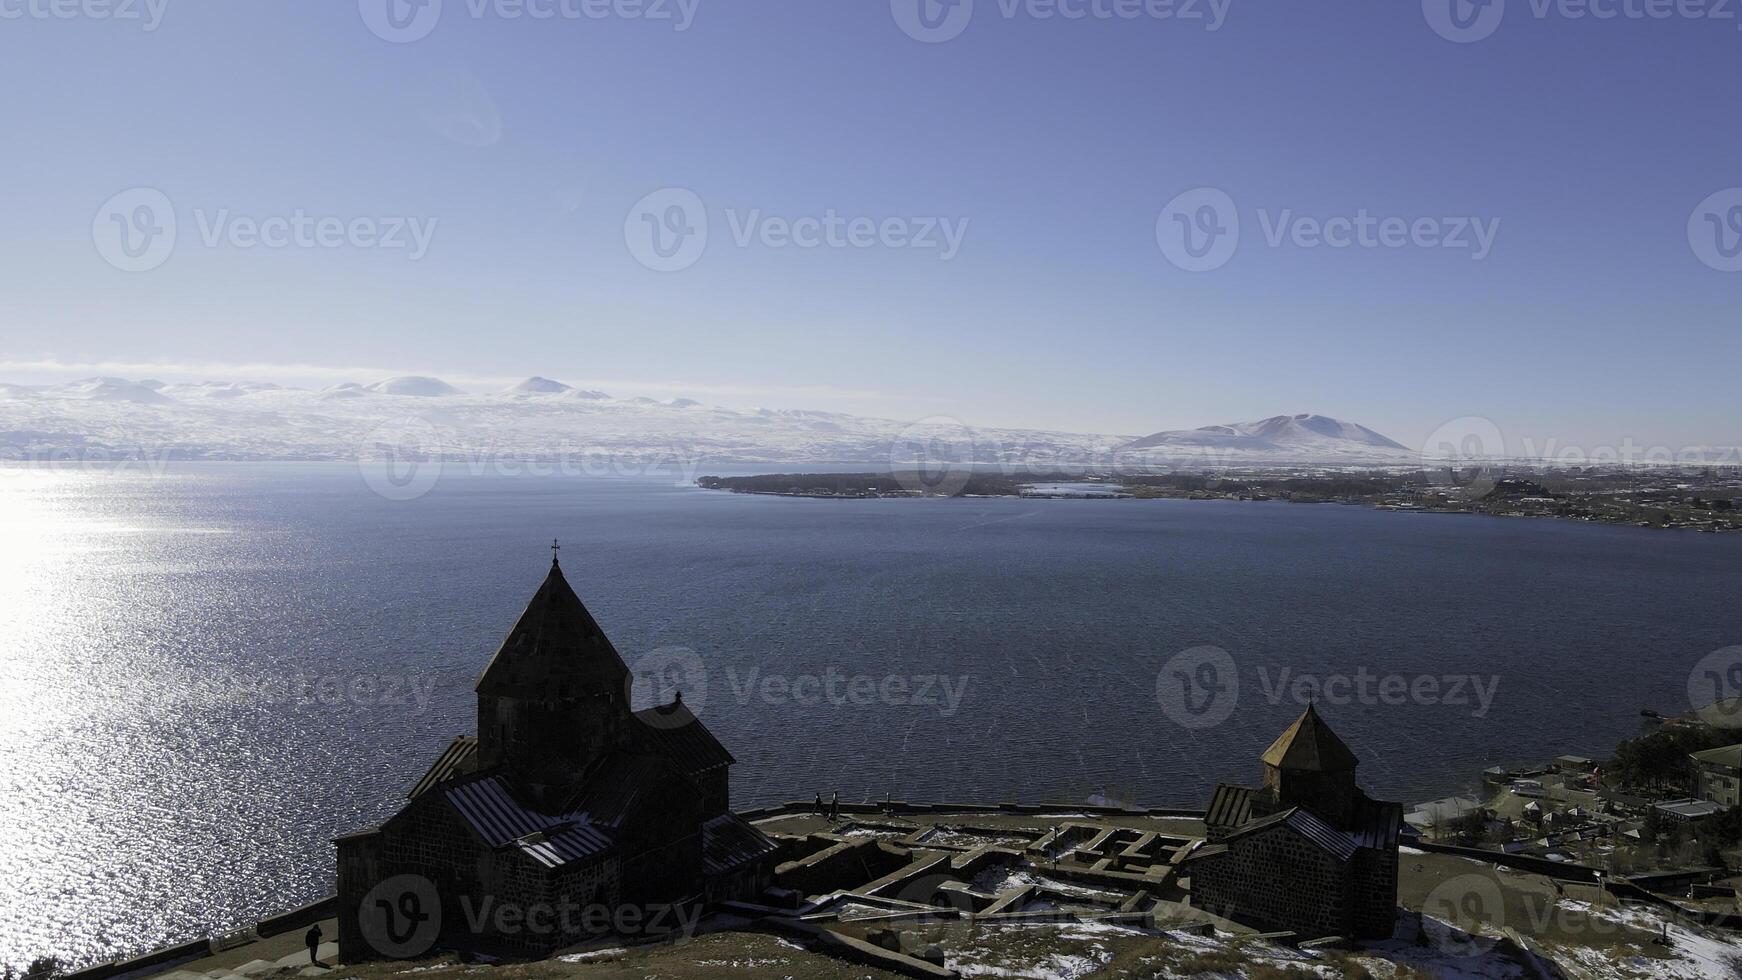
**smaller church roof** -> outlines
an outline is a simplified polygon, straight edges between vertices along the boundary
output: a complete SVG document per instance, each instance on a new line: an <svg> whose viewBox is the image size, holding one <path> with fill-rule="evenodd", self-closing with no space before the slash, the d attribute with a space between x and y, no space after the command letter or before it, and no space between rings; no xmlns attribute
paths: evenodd
<svg viewBox="0 0 1742 980"><path fill-rule="evenodd" d="M572 795L563 808L591 823L621 828L638 810L643 809L646 798L668 779L678 779L676 766L664 758L623 751L607 756Z"/></svg>
<svg viewBox="0 0 1742 980"><path fill-rule="evenodd" d="M735 759L681 700L666 705L650 707L633 713L638 724L631 743L667 758L684 773L692 776L711 769L735 763Z"/></svg>
<svg viewBox="0 0 1742 980"><path fill-rule="evenodd" d="M630 672L613 645L564 577L559 564L554 560L547 576L477 682L476 689L480 694L535 699L564 695L564 690L616 686L627 692Z"/></svg>
<svg viewBox="0 0 1742 980"><path fill-rule="evenodd" d="M1251 817L1254 797L1258 791L1248 787L1226 784L1218 784L1205 817L1206 826L1219 829L1239 827Z"/></svg>
<svg viewBox="0 0 1742 980"><path fill-rule="evenodd" d="M581 815L545 816L521 804L506 781L499 776L491 775L457 784L444 791L447 802L461 814L487 846L494 848L515 848L544 867L553 868L601 854L615 843L607 828L595 825Z"/></svg>
<svg viewBox="0 0 1742 980"><path fill-rule="evenodd" d="M1363 845L1348 834L1339 830L1304 808L1292 807L1247 823L1231 835L1226 843L1231 846L1233 842L1268 833L1278 828L1285 827L1315 845L1340 862L1349 862Z"/></svg>
<svg viewBox="0 0 1742 980"><path fill-rule="evenodd" d="M449 745L443 753L406 796L414 799L436 786L454 777L468 774L476 770L478 739L474 736L458 736Z"/></svg>
<svg viewBox="0 0 1742 980"><path fill-rule="evenodd" d="M1308 771L1334 771L1351 770L1357 767L1358 761L1354 754L1317 714L1314 706L1310 704L1306 709L1260 757L1265 765L1285 770Z"/></svg>
<svg viewBox="0 0 1742 980"><path fill-rule="evenodd" d="M762 832L735 814L728 812L706 822L703 827L703 869L705 874L714 875L727 873L752 861L774 853L779 847Z"/></svg>

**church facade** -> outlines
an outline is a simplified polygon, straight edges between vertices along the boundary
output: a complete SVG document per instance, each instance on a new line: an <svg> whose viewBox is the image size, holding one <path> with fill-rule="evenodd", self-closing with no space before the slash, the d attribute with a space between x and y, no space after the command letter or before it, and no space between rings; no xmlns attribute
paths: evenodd
<svg viewBox="0 0 1742 980"><path fill-rule="evenodd" d="M647 924L657 912L758 895L769 883L775 844L730 810L729 771L735 760L681 701L638 711L630 709L631 673L553 560L548 576L477 682L477 734L455 738L411 791L403 808L381 825L338 839L339 945L345 962L418 954L434 946L540 956L582 942L629 921Z"/></svg>
<svg viewBox="0 0 1742 980"><path fill-rule="evenodd" d="M1265 772L1260 787L1219 784L1206 815L1207 841L1187 858L1194 907L1269 929L1292 931L1304 939L1337 936L1354 939L1383 939L1392 936L1396 921L1398 846L1403 814L1400 804L1371 800L1356 784L1357 758L1311 706L1260 756Z"/></svg>

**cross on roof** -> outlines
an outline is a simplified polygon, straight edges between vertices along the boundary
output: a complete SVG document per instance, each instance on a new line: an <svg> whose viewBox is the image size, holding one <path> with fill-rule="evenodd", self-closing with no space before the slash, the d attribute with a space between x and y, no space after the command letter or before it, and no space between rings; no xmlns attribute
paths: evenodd
<svg viewBox="0 0 1742 980"><path fill-rule="evenodd" d="M553 555L553 566L558 565L558 553L560 550L560 545L557 539L553 538L553 542L551 548Z"/></svg>

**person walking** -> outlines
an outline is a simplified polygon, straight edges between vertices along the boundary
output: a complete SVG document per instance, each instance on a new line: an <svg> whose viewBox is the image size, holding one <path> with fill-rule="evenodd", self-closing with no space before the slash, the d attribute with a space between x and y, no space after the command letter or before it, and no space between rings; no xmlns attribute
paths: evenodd
<svg viewBox="0 0 1742 980"><path fill-rule="evenodd" d="M311 965L321 965L318 959L318 951L323 936L323 932L318 923L311 927L305 935L305 942L308 948Z"/></svg>

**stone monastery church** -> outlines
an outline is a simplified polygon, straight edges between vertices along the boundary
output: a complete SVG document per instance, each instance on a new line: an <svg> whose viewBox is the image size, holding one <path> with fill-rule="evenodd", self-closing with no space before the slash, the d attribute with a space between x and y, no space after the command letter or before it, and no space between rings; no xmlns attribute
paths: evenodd
<svg viewBox="0 0 1742 980"><path fill-rule="evenodd" d="M1195 907L1307 937L1390 938L1395 926L1398 885L1398 846L1403 817L1400 804L1370 799L1356 783L1357 757L1310 705L1260 757L1264 776L1260 787L1219 784L1206 814L1207 842L1188 857Z"/></svg>
<svg viewBox="0 0 1742 980"><path fill-rule="evenodd" d="M521 908L663 906L754 897L768 886L776 844L729 809L729 770L735 759L681 701L635 712L630 709L631 674L624 661L568 583L554 557L547 577L477 682L477 735L457 737L410 791L404 808L379 826L338 839L339 952L350 963L387 953L359 921L366 904L393 904L380 898L382 882L414 880L425 893L415 900L441 910L427 940L451 947L540 955L587 939L585 928L499 931L470 922L459 910L511 903ZM433 913L409 908L413 925L429 920Z"/></svg>

